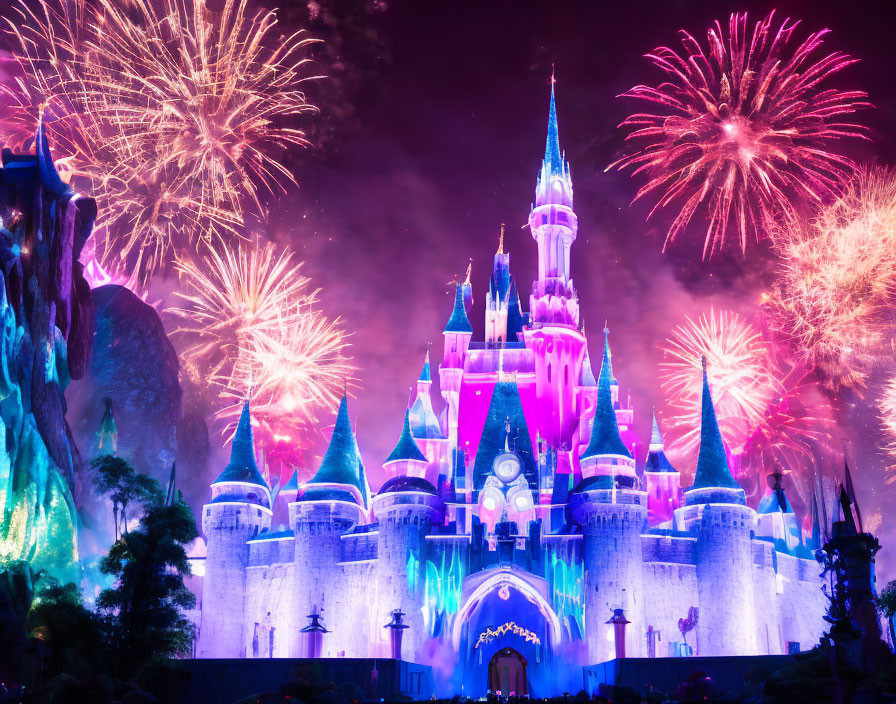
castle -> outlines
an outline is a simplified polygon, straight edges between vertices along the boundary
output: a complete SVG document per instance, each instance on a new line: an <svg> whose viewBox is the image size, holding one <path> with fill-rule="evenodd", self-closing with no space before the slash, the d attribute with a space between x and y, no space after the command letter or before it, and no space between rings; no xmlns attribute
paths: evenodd
<svg viewBox="0 0 896 704"><path fill-rule="evenodd" d="M458 283L445 330L438 385L445 409L438 415L432 406L433 377L428 353L395 447L382 464L389 477L377 493L371 493L343 397L328 448L314 477L301 487L294 476L275 497L256 465L248 403L233 441L231 460L211 486L211 500L201 510L207 546L198 657L390 657L396 632L403 635L402 658L431 665L449 692L484 693L487 688L544 694L581 686L581 666L613 659L621 646L627 656L778 654L813 647L824 630L825 600L817 567L780 485L754 510L732 475L711 399L711 371L704 368L700 450L692 487L681 488L679 473L666 458L656 418L645 460L639 464L631 404L621 402L606 329L597 380L593 374L569 263L578 228L569 166L560 150L553 87L546 147L528 223L538 249L538 270L525 313L502 241L496 253L486 301L485 340L475 342L467 311L469 283ZM288 512L289 529L273 531L272 516L275 511ZM694 629L689 640L679 628L679 619Z"/></svg>

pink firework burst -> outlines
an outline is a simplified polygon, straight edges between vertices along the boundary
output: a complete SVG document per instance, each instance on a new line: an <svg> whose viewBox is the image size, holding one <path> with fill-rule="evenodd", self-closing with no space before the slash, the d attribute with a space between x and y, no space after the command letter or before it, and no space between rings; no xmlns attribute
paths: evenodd
<svg viewBox="0 0 896 704"><path fill-rule="evenodd" d="M867 138L865 128L846 117L869 105L866 92L825 87L830 77L858 61L843 52L818 55L828 30L815 31L800 43L794 37L799 21L774 22L774 11L748 29L747 14L731 14L726 32L718 21L708 29L705 49L689 32L681 31L682 52L664 46L645 56L665 74L666 80L657 86L637 85L620 96L646 101L652 110L631 115L619 126L630 131L626 139L632 151L606 168L633 169L633 175L645 175L647 180L634 197L654 196L657 202L649 215L671 207L679 210L668 231L664 248L702 211L708 221L703 250L704 258L721 249L732 230L745 252L748 239L772 235L778 224L794 220L802 202L821 202L839 193L841 180L855 167L853 161L835 150L842 138Z"/></svg>

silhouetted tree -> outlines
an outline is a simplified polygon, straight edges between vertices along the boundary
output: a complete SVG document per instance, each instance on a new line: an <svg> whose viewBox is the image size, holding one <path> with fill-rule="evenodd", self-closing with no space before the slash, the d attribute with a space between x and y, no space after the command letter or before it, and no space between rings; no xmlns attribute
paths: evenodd
<svg viewBox="0 0 896 704"><path fill-rule="evenodd" d="M31 635L43 641L49 649L50 656L49 671L54 675L64 673L80 678L84 678L102 671L106 664L106 649L108 624L97 614L89 610L83 605L79 588L74 584L59 585L52 583L37 593L29 612L27 622Z"/></svg>
<svg viewBox="0 0 896 704"><path fill-rule="evenodd" d="M183 577L191 573L184 546L197 537L195 522L189 507L180 500L169 505L160 502L147 507L139 525L135 530L125 533L112 547L108 556L102 560L101 571L115 578L115 586L102 592L98 599L98 607L113 618L115 646L118 658L118 674L130 677L144 663L155 657L171 657L189 652L194 635L193 625L182 615L182 610L193 607L196 598L184 584Z"/></svg>
<svg viewBox="0 0 896 704"><path fill-rule="evenodd" d="M122 533L127 533L127 506L136 502L144 508L161 502L163 498L160 486L157 481L146 475L136 473L132 466L123 458L112 455L101 455L90 463L95 471L94 486L99 495L108 495L112 503L116 541ZM120 520L122 528L119 532L119 508L121 513Z"/></svg>

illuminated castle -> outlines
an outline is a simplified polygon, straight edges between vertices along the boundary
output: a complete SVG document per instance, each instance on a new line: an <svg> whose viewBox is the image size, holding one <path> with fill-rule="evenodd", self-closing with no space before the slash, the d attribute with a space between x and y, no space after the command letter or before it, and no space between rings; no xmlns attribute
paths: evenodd
<svg viewBox="0 0 896 704"><path fill-rule="evenodd" d="M817 567L779 484L757 512L746 505L745 495L731 475L704 368L700 450L693 486L681 490L679 473L667 460L656 419L645 458L639 456L630 404L621 402L605 329L598 378L594 378L569 264L578 227L569 166L561 152L552 90L545 157L540 168L529 226L538 248L538 270L525 313L502 241L496 253L486 301L485 341L474 342L466 305L467 284L457 284L437 380L445 408L437 415L432 402L433 377L428 353L404 419L396 446L382 464L390 478L372 495L343 397L329 445L315 476L303 487L292 480L275 498L256 466L248 406L243 411L229 463L212 485L212 497L201 513L207 548L199 648L200 657L303 657L311 616L328 631L314 631L323 657L389 657L393 611L404 613L403 658L432 665L446 691L484 692L487 687L547 694L582 685L582 666L615 658L613 610L623 609L627 656L714 655L776 654L814 646L823 631L825 602ZM698 617L688 644L682 643L678 623L690 614ZM272 511L288 509L289 529L271 532Z"/></svg>

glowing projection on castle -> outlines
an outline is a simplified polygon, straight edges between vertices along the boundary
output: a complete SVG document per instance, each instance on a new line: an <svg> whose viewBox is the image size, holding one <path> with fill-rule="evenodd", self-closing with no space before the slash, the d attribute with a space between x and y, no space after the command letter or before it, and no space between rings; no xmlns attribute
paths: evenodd
<svg viewBox="0 0 896 704"><path fill-rule="evenodd" d="M212 497L201 513L208 548L198 654L204 657L301 657L313 651L324 657L389 657L396 641L404 659L433 665L438 686L448 692L484 693L496 658L520 657L529 693L548 694L581 686L581 667L614 658L617 629L629 656L672 656L693 650L700 655L776 654L814 646L823 631L825 604L811 539L804 539L788 501L776 500L751 509L730 471L711 396L712 369L704 369L699 454L692 487L680 487L680 474L664 455L662 434L656 421L643 453L633 430L634 410L622 400L612 366L609 330L599 338L599 374L594 377L571 269L578 228L570 168L561 151L552 89L545 154L539 172L528 226L538 250L538 269L525 310L502 238L488 283L484 340L473 341L466 284L458 283L443 335L444 347L437 377L441 402L434 404L434 372L427 352L408 411L394 421L398 443L382 464L389 479L372 494L344 397L339 405L330 443L315 476L304 486L289 484L275 497L256 465L249 407L244 408L228 465L211 486ZM679 642L678 621L691 615L698 619L690 643ZM615 629L610 620L621 608L626 628ZM320 645L308 650L309 618ZM289 528L272 529L280 515Z"/></svg>

